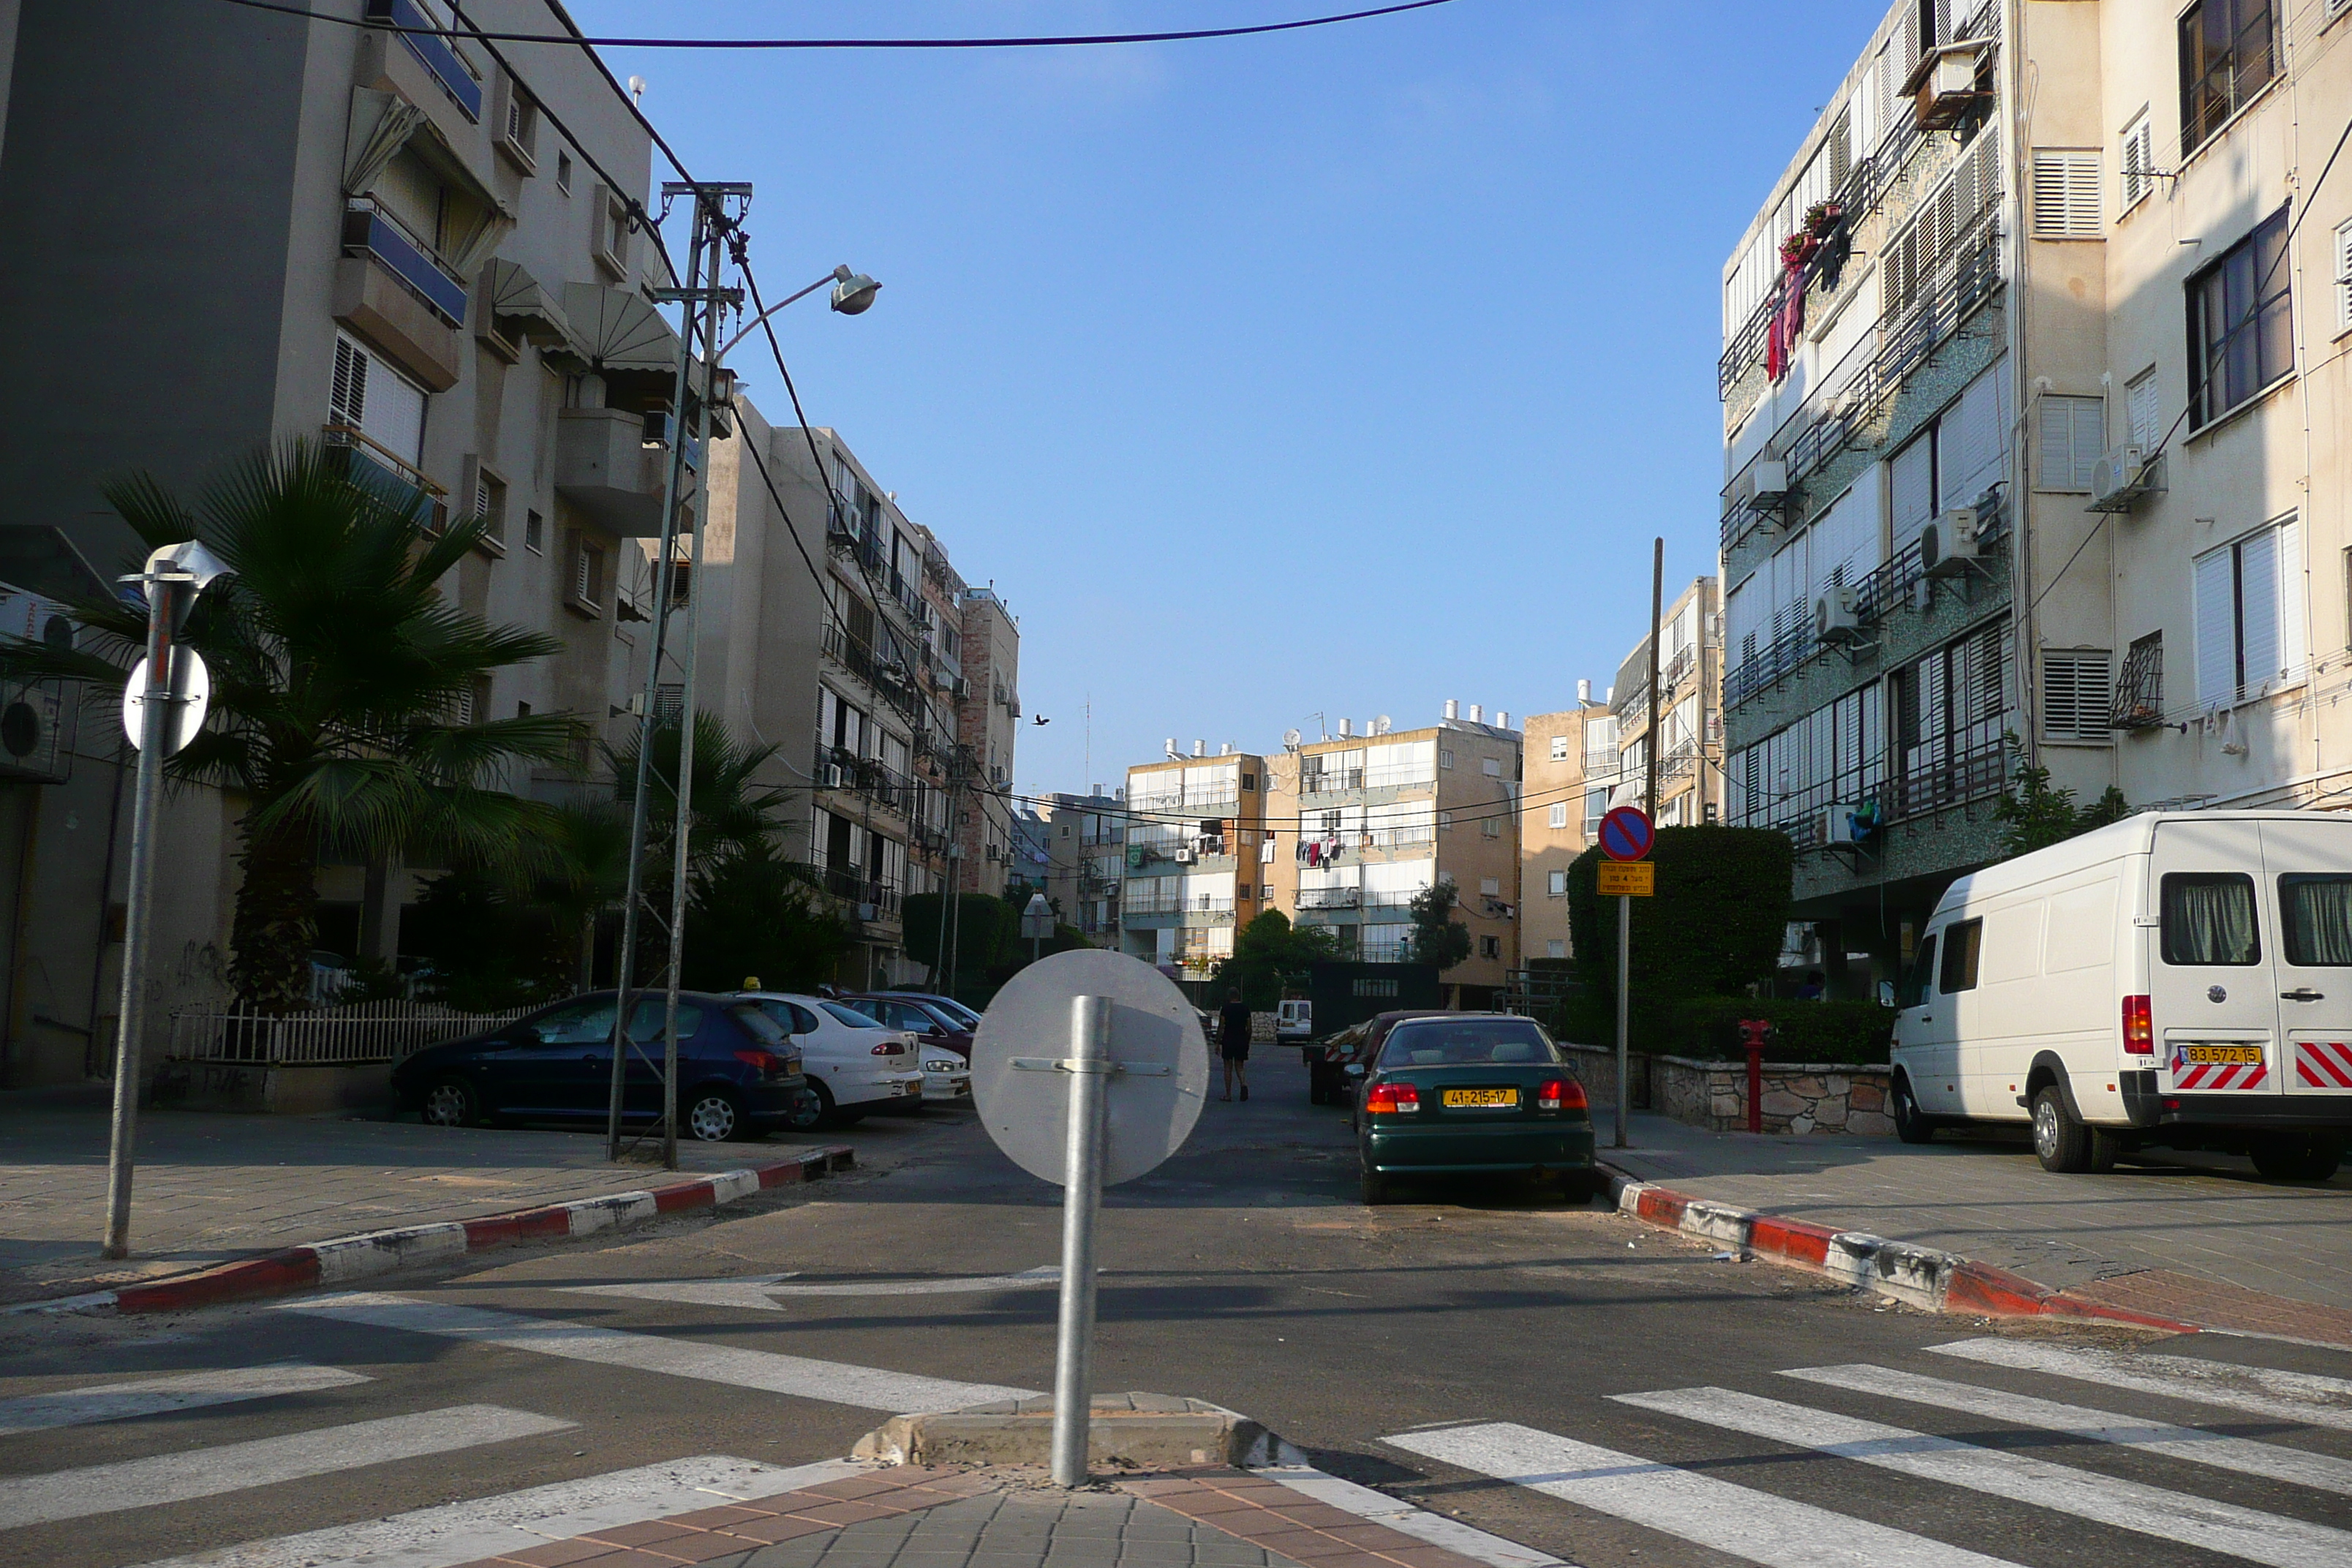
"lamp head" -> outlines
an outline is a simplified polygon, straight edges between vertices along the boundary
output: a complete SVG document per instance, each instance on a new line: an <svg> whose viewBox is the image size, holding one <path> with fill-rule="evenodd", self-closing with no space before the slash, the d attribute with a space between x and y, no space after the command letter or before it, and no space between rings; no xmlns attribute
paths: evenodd
<svg viewBox="0 0 2352 1568"><path fill-rule="evenodd" d="M853 272L845 264L836 268L834 274L835 285L830 297L831 309L846 316L860 314L871 307L881 285L869 276Z"/></svg>

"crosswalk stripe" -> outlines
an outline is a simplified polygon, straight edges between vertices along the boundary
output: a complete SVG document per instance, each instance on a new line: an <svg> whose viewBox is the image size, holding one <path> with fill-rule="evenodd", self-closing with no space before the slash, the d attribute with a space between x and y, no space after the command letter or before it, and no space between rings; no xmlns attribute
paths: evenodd
<svg viewBox="0 0 2352 1568"><path fill-rule="evenodd" d="M379 1327L410 1331L569 1359L702 1380L893 1414L947 1409L1030 1395L1037 1391L950 1381L856 1365L542 1319L499 1310L425 1302L392 1294L361 1292L287 1301L278 1309Z"/></svg>
<svg viewBox="0 0 2352 1568"><path fill-rule="evenodd" d="M697 1456L332 1527L205 1551L143 1564L141 1568L447 1568L499 1555L509 1555L604 1529L692 1512L733 1501L746 1501L863 1474L872 1467L839 1459L785 1469L728 1456Z"/></svg>
<svg viewBox="0 0 2352 1568"><path fill-rule="evenodd" d="M570 1422L493 1405L471 1405L306 1431L300 1433L67 1470L0 1479L0 1529L11 1529L205 1497L567 1429Z"/></svg>
<svg viewBox="0 0 2352 1568"><path fill-rule="evenodd" d="M1866 1364L1788 1369L1781 1375L1879 1397L1905 1400L1968 1413L2336 1493L2352 1495L2352 1461L2294 1448Z"/></svg>
<svg viewBox="0 0 2352 1568"><path fill-rule="evenodd" d="M2352 1560L2352 1533L1935 1436L1716 1387L1610 1396L1618 1402L2282 1568L2341 1568Z"/></svg>
<svg viewBox="0 0 2352 1568"><path fill-rule="evenodd" d="M0 1436L146 1416L182 1410L343 1386L372 1381L366 1375L336 1368L291 1363L185 1373L22 1396L0 1402Z"/></svg>
<svg viewBox="0 0 2352 1568"><path fill-rule="evenodd" d="M1996 1338L1984 1338L1927 1347L1937 1353L2017 1370L2034 1371L2187 1401L2221 1405L2336 1429L2352 1430L2352 1381L2171 1355L2124 1353L2096 1349L2071 1349Z"/></svg>
<svg viewBox="0 0 2352 1568"><path fill-rule="evenodd" d="M1396 1435L1382 1442L1773 1568L2011 1568L2001 1560L1883 1525L1522 1426L1498 1423Z"/></svg>

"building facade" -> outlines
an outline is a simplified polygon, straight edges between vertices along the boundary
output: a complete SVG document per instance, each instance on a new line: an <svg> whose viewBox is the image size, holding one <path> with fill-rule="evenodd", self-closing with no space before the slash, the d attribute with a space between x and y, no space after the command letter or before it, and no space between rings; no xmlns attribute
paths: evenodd
<svg viewBox="0 0 2352 1568"><path fill-rule="evenodd" d="M1189 979L1205 979L1217 963L1232 953L1236 932L1267 904L1263 895L1267 836L1265 758L1225 749L1213 757L1196 741L1192 757L1179 756L1171 740L1167 761L1129 768L1125 791L1123 887L1118 908L1120 950Z"/></svg>
<svg viewBox="0 0 2352 1568"><path fill-rule="evenodd" d="M1123 790L1108 795L1097 786L1085 795L1056 792L1037 811L1045 825L1045 891L1064 922L1080 931L1091 945L1116 949L1118 945L1119 914L1125 879L1125 845L1129 835Z"/></svg>
<svg viewBox="0 0 2352 1568"><path fill-rule="evenodd" d="M1523 734L1525 806L1520 817L1519 937L1522 961L1563 960L1574 955L1568 900L1568 868L1591 845L1619 769L1614 716L1607 705L1591 700L1590 682L1583 682L1576 708L1528 717Z"/></svg>
<svg viewBox="0 0 2352 1568"><path fill-rule="evenodd" d="M1658 826L1694 826L1718 821L1723 799L1723 735L1720 706L1723 644L1715 578L1696 579L1662 610L1659 637L1657 723L1659 728L1657 799L1651 808ZM1609 704L1614 721L1611 732L1619 749L1610 805L1642 804L1646 790L1652 742L1648 636L1644 636L1621 665Z"/></svg>

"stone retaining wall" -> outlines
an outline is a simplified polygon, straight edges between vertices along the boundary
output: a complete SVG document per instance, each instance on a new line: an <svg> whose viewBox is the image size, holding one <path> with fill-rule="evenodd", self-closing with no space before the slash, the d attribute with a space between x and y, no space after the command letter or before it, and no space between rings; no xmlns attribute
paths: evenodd
<svg viewBox="0 0 2352 1568"><path fill-rule="evenodd" d="M1889 1109L1889 1067L1777 1062L1762 1063L1761 1123L1766 1132L1804 1134L1816 1132L1893 1136L1895 1130ZM1635 1056L1634 1104L1715 1131L1744 1131L1748 1124L1746 1063L1655 1056ZM1564 1045L1597 1112L1614 1107L1616 1092L1615 1053L1608 1047Z"/></svg>

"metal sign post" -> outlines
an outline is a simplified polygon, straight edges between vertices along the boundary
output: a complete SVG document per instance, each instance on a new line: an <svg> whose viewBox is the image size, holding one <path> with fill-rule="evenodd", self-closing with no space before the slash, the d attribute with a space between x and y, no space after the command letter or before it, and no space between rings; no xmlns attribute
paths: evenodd
<svg viewBox="0 0 2352 1568"><path fill-rule="evenodd" d="M1654 870L1645 858L1654 846L1655 831L1650 816L1640 808L1622 805L1603 816L1596 837L1606 859L1596 869L1596 891L1603 896L1617 895L1616 1091L1615 1123L1612 1148L1627 1148L1630 1110L1630 915L1633 896L1652 896Z"/></svg>
<svg viewBox="0 0 2352 1568"><path fill-rule="evenodd" d="M1198 1017L1174 984L1140 961L1108 950L1086 949L1052 955L1015 974L987 1009L971 1051L973 1096L983 1124L1001 1149L1024 1170L1064 1187L1063 1251L1051 1459L1055 1484L1073 1488L1087 1480L1091 1416L1091 1347L1096 1316L1097 1232L1102 1189L1150 1172L1181 1147L1197 1121L1208 1084L1208 1048ZM1065 1057L1014 1055L1038 1042L1064 1038L1070 1042Z"/></svg>

